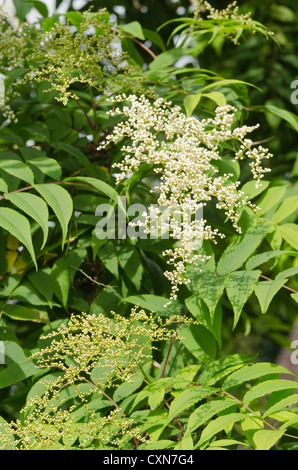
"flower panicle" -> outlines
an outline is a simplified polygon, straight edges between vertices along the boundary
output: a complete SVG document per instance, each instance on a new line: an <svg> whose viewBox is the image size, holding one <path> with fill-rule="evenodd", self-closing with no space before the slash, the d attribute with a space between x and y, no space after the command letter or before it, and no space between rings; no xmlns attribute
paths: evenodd
<svg viewBox="0 0 298 470"><path fill-rule="evenodd" d="M198 254L197 250L203 240L212 240L215 244L218 237L223 238L224 234L208 224L198 211L204 207L212 200L216 200L216 208L222 210L238 232L242 232L238 224L243 207L248 206L256 210L256 206L251 203L239 187L241 183L235 180L234 175L230 173L219 174L219 162L225 159L225 143L234 149L233 161L249 159L252 176L256 181L256 188L260 185L263 177L270 169L262 167L262 161L273 156L262 146L254 147L254 142L245 136L257 129L259 125L235 127L235 107L228 105L216 108L214 117L200 120L195 117L186 117L179 106L174 105L160 97L153 102L144 95L138 96L132 94L128 96L123 93L108 100L116 104L110 114L124 116L123 120L114 126L113 130L99 146L99 150L105 148L112 142L121 142L125 137L125 143L121 148L124 160L113 165L120 171L115 174L117 184L139 169L142 163L153 165L155 173L160 175L160 183L151 190L158 193L157 205L167 208L169 215L165 223L162 218L158 218L153 230L150 226L150 216L145 217L145 221L135 223L145 227L146 232L169 229L170 236L179 240L176 248L163 253L170 256L169 264L175 269L164 273L172 284L171 300L177 299L178 285L190 282L186 275L186 267L190 264L199 269L198 262L206 259Z"/></svg>

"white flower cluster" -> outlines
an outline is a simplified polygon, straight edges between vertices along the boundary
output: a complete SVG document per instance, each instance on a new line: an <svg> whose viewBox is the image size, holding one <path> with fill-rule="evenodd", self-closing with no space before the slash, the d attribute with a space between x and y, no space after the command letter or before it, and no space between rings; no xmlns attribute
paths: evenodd
<svg viewBox="0 0 298 470"><path fill-rule="evenodd" d="M186 266L190 263L198 269L197 261L203 261L205 257L197 254L198 244L205 238L216 242L216 236L225 237L218 230L208 225L202 216L198 219L197 214L213 198L217 199L216 207L223 210L236 229L240 232L237 222L244 204L255 208L238 188L241 182L232 180L233 175L229 173L220 175L216 164L224 158L222 144L227 142L235 148L238 144L239 151L235 150L234 160L246 157L255 159L251 165L252 173L258 185L266 170L261 168L261 160L270 156L267 150L262 148L252 149L252 142L244 136L258 127L234 127L236 109L228 105L216 109L214 118L199 120L193 117L187 118L179 106L175 106L161 98L152 103L143 95L139 97L122 95L114 97L113 102L124 102L122 109L117 108L110 112L111 115L124 115L125 119L116 125L99 149L107 147L111 142L118 142L124 138L129 140L128 145L122 145L123 161L113 166L120 169L120 173L116 174L117 183L130 176L144 162L153 166L155 172L160 175L160 184L152 190L159 193L158 201L159 207L166 207L168 216L166 221L173 237L180 239L175 248L166 251L162 254L170 257L168 263L174 265L174 270L164 273L172 284L171 299L176 299L179 284L190 282L185 278ZM162 217L158 228L162 231L165 227ZM150 233L148 217L145 223L148 233ZM155 216L160 211L155 208Z"/></svg>

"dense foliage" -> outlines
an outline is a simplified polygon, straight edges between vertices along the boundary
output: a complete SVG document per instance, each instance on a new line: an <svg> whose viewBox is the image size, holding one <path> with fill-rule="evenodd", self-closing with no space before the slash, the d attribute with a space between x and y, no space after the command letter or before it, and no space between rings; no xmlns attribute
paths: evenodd
<svg viewBox="0 0 298 470"><path fill-rule="evenodd" d="M14 2L20 25L16 30L3 15L1 20L0 43L0 71L4 78L0 121L0 360L0 448L5 449L190 449L226 449L289 450L298 448L297 375L275 362L277 348L291 345L287 336L295 322L297 301L298 199L296 142L298 129L295 95L297 12L293 3L248 2L219 5L202 2L159 2L160 16L153 14L157 2L107 2L107 10L93 1L93 9L72 10L51 16L41 1ZM41 17L33 26L24 17L35 6Z"/></svg>

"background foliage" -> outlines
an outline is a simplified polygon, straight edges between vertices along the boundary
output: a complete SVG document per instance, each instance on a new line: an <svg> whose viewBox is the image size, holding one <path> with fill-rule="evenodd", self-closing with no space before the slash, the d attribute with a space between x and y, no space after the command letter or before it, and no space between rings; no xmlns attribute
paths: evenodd
<svg viewBox="0 0 298 470"><path fill-rule="evenodd" d="M296 449L297 443L296 377L274 362L280 346L290 347L288 336L295 322L297 297L298 202L297 105L291 102L291 84L297 77L297 13L294 1L239 2L243 12L251 11L254 19L264 25L253 35L251 23L235 24L228 20L206 21L195 30L192 5L189 1L174 2L158 1L153 1L92 1L92 13L80 14L72 1L64 17L73 29L67 30L57 14L50 18L43 2L14 2L21 23L33 6L40 12L39 29L24 25L15 32L3 19L0 42L1 70L5 77L6 104L2 105L0 137L0 295L1 305L0 338L5 348L5 364L0 366L0 402L5 448L136 448L215 449L219 448ZM159 96L181 106L187 116L212 117L216 106L228 103L236 107L237 125L261 123L253 136L275 155L268 164L271 169L259 189L253 187L246 162L240 177L240 166L227 156L221 160L221 173L232 172L240 178L244 192L262 209L256 215L247 208L239 219L243 234L239 235L212 206L205 208L204 217L227 236L215 245L205 241L201 252L213 256L200 274L191 272L191 285L180 288L178 300L164 308L171 289L163 273L168 267L161 252L172 245L171 240L99 240L95 234L97 206L103 202L119 203L118 195L124 195L132 202L152 203L150 168L142 167L123 185L115 185L112 164L121 160L120 146L97 150L120 118L106 113L113 106L105 97L123 92ZM41 337L66 325L72 313L79 319L82 312L107 319L104 332L95 328L96 338L118 338L111 321L113 311L128 320L134 304L166 322L172 314L181 316L171 337L157 341L151 329L139 335L140 349L147 352L131 373L131 382L110 362L103 367L105 354L98 350L85 365L73 359L82 355L82 350L70 351L58 372L49 363L37 370L35 355L50 343ZM223 36L218 26L225 24L224 33L235 33L237 45ZM77 326L76 335L84 342L89 333ZM111 54L110 41L116 51L120 40L123 55ZM131 332L123 333L133 355ZM44 379L48 380L50 395L45 399ZM212 2L213 7L225 8L228 2ZM17 423L7 432L5 421ZM112 382L102 382L103 370ZM104 7L108 10L98 16L94 13ZM50 420L51 412L61 420ZM110 19L118 21L112 30ZM33 414L37 404L41 414ZM73 361L79 364L74 374ZM275 41L267 32L274 31Z"/></svg>

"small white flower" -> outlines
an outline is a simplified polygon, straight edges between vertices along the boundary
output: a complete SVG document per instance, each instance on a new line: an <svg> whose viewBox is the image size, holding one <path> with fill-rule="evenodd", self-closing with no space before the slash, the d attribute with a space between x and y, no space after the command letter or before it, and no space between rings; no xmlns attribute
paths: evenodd
<svg viewBox="0 0 298 470"><path fill-rule="evenodd" d="M179 106L174 106L161 98L152 103L143 95L139 97L133 95L127 96L123 94L115 97L113 101L129 103L124 105L122 110L118 107L111 114L123 115L128 119L117 124L98 149L104 148L111 143L129 139L130 143L122 146L123 160L113 166L121 171L115 174L117 183L128 177L137 170L143 162L154 166L154 171L160 175L160 183L152 189L158 193L158 204L167 208L168 214L167 219L159 217L151 230L155 233L168 229L172 237L179 240L178 247L163 252L163 256L169 256L168 263L174 267L174 271L166 271L165 275L172 284L171 300L176 299L179 284L191 282L185 276L187 264L191 264L198 270L198 262L207 258L196 254L197 240L210 240L216 243L216 237L225 237L218 230L208 225L202 218L196 220L197 210L205 205L212 199L217 199L216 208L222 209L237 231L242 232L237 224L243 206L247 205L256 209L238 188L241 182L232 180L233 174L218 175L217 162L224 159L222 143L228 142L236 148L233 160L241 160L246 157L253 160L250 164L252 174L256 181L256 186L260 185L260 181L268 170L261 167L261 160L270 158L271 154L261 146L253 148L253 142L245 136L259 126L245 126L232 128L235 122L235 108L229 105L216 108L214 119L208 118L200 121L192 117L188 118L184 115ZM149 219L141 223L146 229L146 233L151 233ZM184 220L187 213L188 219Z"/></svg>

